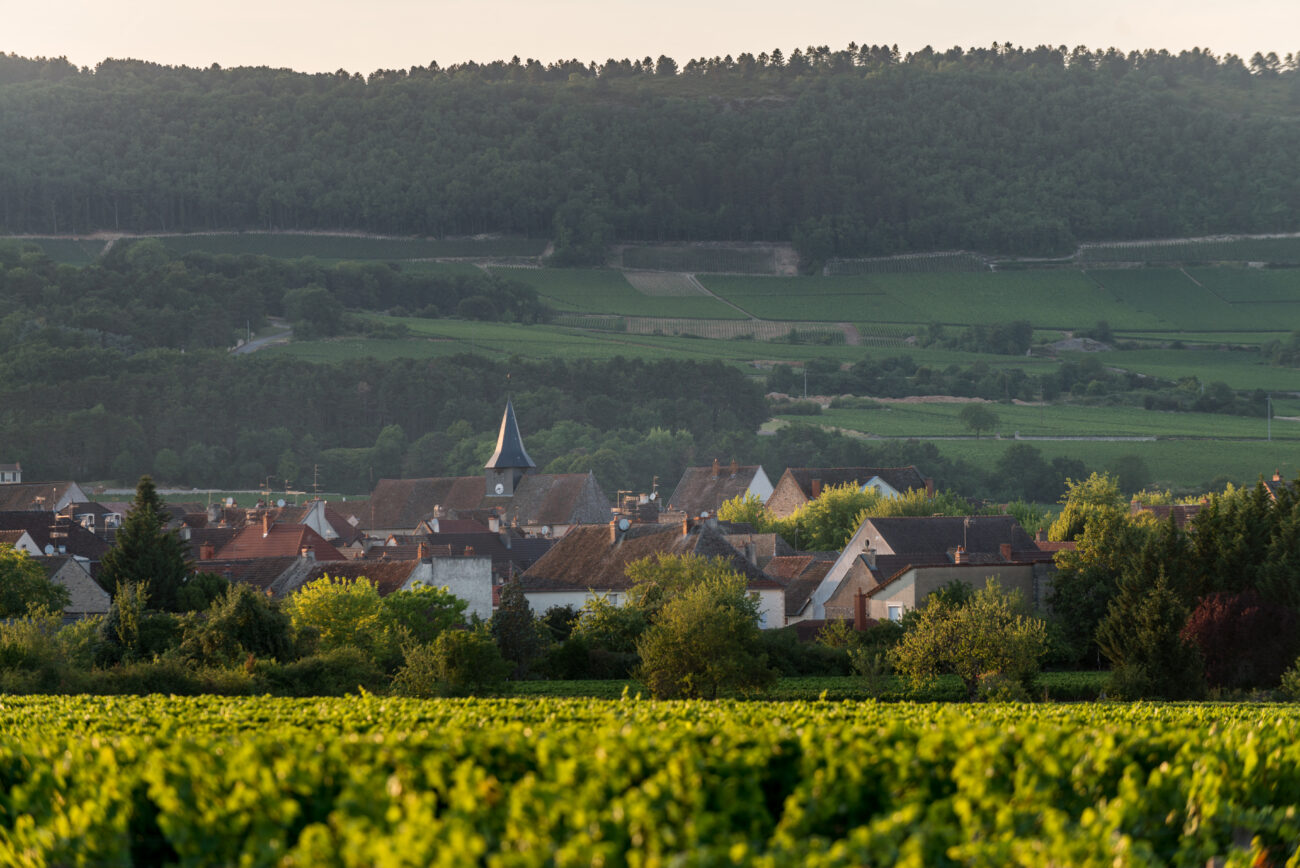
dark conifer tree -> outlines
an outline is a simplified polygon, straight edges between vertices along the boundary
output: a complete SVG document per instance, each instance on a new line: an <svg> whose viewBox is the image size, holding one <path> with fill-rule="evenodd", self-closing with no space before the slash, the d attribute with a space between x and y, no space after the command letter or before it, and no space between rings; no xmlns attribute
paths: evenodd
<svg viewBox="0 0 1300 868"><path fill-rule="evenodd" d="M114 547L102 558L100 582L115 595L120 587L126 583L147 584L149 598L156 608L170 611L176 608L179 591L191 566L185 546L176 532L166 530L167 515L150 475L140 477L132 508L117 533Z"/></svg>

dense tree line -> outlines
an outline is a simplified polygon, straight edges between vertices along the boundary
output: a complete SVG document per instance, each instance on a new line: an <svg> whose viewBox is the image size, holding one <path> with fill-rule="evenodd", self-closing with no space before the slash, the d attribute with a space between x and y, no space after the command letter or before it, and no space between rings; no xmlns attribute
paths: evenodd
<svg viewBox="0 0 1300 868"><path fill-rule="evenodd" d="M0 229L10 232L165 231L229 228L338 228L439 236L494 231L555 238L561 262L597 258L612 240L794 240L809 265L833 255L955 248L1032 253L1058 253L1083 240L1293 229L1300 223L1300 180L1283 168L1300 160L1291 125L1300 100L1295 55L1217 56L1206 50L1121 52L1058 47L925 50L902 56L894 48L851 44L842 51L821 47L677 61L666 57L596 63L519 61L313 75L263 68L176 68L132 60L107 60L88 70L57 60L0 56Z"/></svg>

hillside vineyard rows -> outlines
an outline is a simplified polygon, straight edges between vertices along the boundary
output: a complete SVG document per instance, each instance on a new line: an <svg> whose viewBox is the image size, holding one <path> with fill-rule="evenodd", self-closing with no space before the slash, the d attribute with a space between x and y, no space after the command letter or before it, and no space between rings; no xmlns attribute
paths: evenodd
<svg viewBox="0 0 1300 868"><path fill-rule="evenodd" d="M594 865L734 864L755 865L1207 865L1295 865L1300 834L1300 747L1294 740L1300 710L1293 706L1107 704L944 706L905 704L515 700L419 701L364 697L339 700L152 698L5 697L0 722L0 861L7 865L93 864L274 865Z"/></svg>

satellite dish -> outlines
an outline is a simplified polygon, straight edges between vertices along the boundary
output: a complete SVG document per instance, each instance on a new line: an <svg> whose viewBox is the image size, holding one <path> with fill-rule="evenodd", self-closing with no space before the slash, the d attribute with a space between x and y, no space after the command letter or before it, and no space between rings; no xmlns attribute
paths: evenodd
<svg viewBox="0 0 1300 868"><path fill-rule="evenodd" d="M620 531L626 531L630 526L630 521L626 518L620 518L618 521L617 526Z"/></svg>
<svg viewBox="0 0 1300 868"><path fill-rule="evenodd" d="M543 525L541 529L543 536L549 537L551 533L551 527L548 525Z"/></svg>
<svg viewBox="0 0 1300 868"><path fill-rule="evenodd" d="M282 498L276 501L276 506L283 509L286 505L286 501Z"/></svg>
<svg viewBox="0 0 1300 868"><path fill-rule="evenodd" d="M236 504L233 497L227 497L225 500L226 507L232 507Z"/></svg>
<svg viewBox="0 0 1300 868"><path fill-rule="evenodd" d="M54 546L50 544L46 544L44 547L44 554L47 556L52 556L55 552Z"/></svg>
<svg viewBox="0 0 1300 868"><path fill-rule="evenodd" d="M653 492L649 495L649 499L652 501L657 499L657 492Z"/></svg>
<svg viewBox="0 0 1300 868"><path fill-rule="evenodd" d="M709 518L709 512L707 510L700 512L700 517L701 519L705 519Z"/></svg>

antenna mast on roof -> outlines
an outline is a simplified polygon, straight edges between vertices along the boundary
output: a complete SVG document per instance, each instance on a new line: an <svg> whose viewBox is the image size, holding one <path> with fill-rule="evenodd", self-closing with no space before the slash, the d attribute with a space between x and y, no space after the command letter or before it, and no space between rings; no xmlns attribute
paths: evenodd
<svg viewBox="0 0 1300 868"><path fill-rule="evenodd" d="M313 478L312 489L314 498L319 500L319 465L314 463L313 470Z"/></svg>

